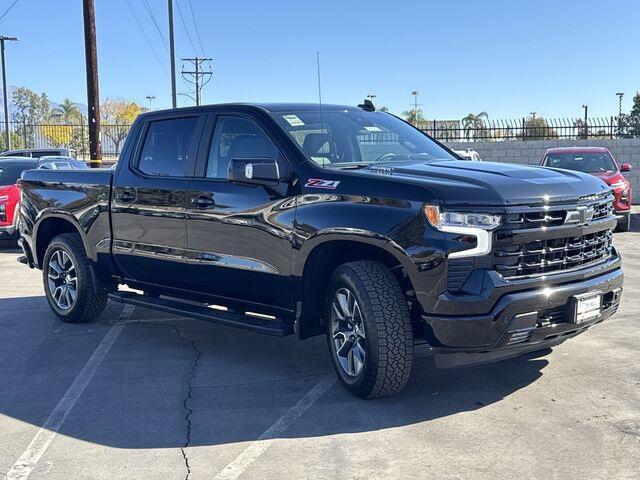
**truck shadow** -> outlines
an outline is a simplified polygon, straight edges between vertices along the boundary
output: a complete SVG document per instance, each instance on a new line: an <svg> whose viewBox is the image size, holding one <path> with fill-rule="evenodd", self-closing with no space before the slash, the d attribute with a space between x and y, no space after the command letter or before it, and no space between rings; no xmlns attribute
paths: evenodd
<svg viewBox="0 0 640 480"><path fill-rule="evenodd" d="M320 381L333 373L324 338L318 337L302 342L293 337L279 338L261 336L187 319L158 318L157 313L137 309L123 330L60 430L60 435L117 448L179 448L185 445L187 422L191 423L190 446L218 445L256 440ZM537 381L548 362L541 355L549 354L549 350L493 364L449 371L437 370L425 349L417 347L412 378L405 390L394 397L366 401L352 396L337 382L301 417L284 433L284 437L301 438L380 430L424 423L479 409L498 402ZM48 310L42 296L0 300L0 334L11 331L10 344L0 355L0 380L11 393L0 397L0 414L40 427L58 403L106 332L117 319L120 307L112 305L96 325L65 325L56 320ZM29 313L19 322L6 313L21 310Z"/></svg>

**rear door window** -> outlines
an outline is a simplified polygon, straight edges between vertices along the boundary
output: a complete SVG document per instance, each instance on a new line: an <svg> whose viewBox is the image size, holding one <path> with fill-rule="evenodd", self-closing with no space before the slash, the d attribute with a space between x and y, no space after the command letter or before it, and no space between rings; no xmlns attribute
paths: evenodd
<svg viewBox="0 0 640 480"><path fill-rule="evenodd" d="M195 133L197 129L199 117L186 117L180 118L152 121L147 131L138 166L139 170L145 174L157 176L180 177L188 175L186 171L194 151Z"/></svg>

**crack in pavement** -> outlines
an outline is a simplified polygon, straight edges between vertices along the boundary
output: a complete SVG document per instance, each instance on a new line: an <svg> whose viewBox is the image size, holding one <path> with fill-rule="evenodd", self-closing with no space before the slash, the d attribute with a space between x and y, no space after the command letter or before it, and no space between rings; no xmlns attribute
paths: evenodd
<svg viewBox="0 0 640 480"><path fill-rule="evenodd" d="M186 430L185 443L180 449L185 465L186 471L185 480L189 480L191 475L191 466L185 450L191 445L191 437L192 427L191 416L194 412L189 406L193 390L192 382L196 379L196 372L202 353L198 348L195 341L185 336L181 331L176 323L174 323L173 327L178 337L189 342L195 354L194 359L187 382L186 394L183 401L183 407L185 411Z"/></svg>

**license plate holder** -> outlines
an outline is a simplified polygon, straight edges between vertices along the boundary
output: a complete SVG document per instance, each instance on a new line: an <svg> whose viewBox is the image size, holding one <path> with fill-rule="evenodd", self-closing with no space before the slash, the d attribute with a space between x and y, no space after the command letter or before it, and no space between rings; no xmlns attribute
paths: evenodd
<svg viewBox="0 0 640 480"><path fill-rule="evenodd" d="M584 323L597 318L601 315L602 305L602 292L596 291L573 296L574 303L573 323L580 324Z"/></svg>

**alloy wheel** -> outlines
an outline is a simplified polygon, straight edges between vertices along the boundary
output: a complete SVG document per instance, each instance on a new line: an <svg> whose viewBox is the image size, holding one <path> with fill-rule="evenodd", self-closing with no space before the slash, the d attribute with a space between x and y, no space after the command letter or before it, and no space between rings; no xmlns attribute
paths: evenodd
<svg viewBox="0 0 640 480"><path fill-rule="evenodd" d="M60 249L53 252L49 260L47 274L49 292L57 307L63 310L69 310L75 303L77 296L77 275L75 266L70 256L64 250Z"/></svg>
<svg viewBox="0 0 640 480"><path fill-rule="evenodd" d="M335 294L332 302L331 313L331 333L336 357L341 367L346 374L352 377L357 377L363 369L366 356L366 339L363 316L360 307L353 293L345 288L340 288Z"/></svg>

